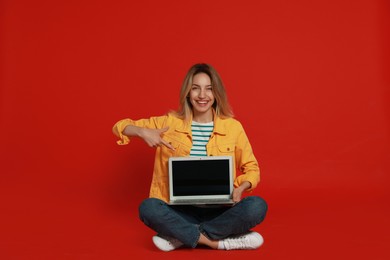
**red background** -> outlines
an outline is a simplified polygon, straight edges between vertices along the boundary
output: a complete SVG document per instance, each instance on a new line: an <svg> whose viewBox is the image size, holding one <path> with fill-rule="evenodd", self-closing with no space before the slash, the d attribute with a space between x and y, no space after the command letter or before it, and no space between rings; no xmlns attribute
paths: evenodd
<svg viewBox="0 0 390 260"><path fill-rule="evenodd" d="M370 0L292 1L126 1L50 1L2 0L0 4L1 25L0 30L0 139L1 143L0 208L0 259L127 259L135 255L148 259L182 257L190 259L223 257L227 259L258 257L264 259L389 259L389 197L390 150L389 41L389 1ZM154 151L137 139L130 146L118 147L110 129L116 121L125 117L138 118L160 115L177 108L180 85L189 67L196 62L211 63L223 77L236 118L243 123L261 165L262 181L255 194L264 197L270 205L266 221L255 229L265 237L265 243L261 249L253 251L178 250L170 253L159 252L151 242L152 232L138 220L137 206L148 194Z"/></svg>

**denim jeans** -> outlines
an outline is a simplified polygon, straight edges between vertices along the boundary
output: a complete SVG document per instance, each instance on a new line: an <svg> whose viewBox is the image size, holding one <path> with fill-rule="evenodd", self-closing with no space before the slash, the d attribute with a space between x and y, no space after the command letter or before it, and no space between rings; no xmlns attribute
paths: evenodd
<svg viewBox="0 0 390 260"><path fill-rule="evenodd" d="M250 196L243 199L232 207L199 207L187 205L183 205L177 206L169 205L163 201L155 198L149 198L144 200L139 207L139 215L142 222L160 235L175 238L181 241L184 245L192 248L196 247L201 233L212 240L220 240L232 235L238 235L246 232L263 221L267 211L267 204L262 198L255 196Z"/></svg>

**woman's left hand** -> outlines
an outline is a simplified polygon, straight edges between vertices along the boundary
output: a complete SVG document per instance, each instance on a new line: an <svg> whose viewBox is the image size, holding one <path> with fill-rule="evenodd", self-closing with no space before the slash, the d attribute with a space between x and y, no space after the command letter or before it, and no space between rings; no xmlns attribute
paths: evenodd
<svg viewBox="0 0 390 260"><path fill-rule="evenodd" d="M232 198L235 203L237 203L241 200L242 194L243 192L251 187L251 183L247 181L245 181L238 187L233 189L233 191Z"/></svg>

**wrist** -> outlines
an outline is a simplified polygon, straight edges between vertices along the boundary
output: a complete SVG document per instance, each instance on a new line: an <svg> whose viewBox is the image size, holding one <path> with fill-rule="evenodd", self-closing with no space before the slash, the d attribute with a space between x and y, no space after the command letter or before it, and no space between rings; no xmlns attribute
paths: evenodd
<svg viewBox="0 0 390 260"><path fill-rule="evenodd" d="M243 184L242 182L238 188L243 191L247 190L252 186L250 182L248 181L244 181Z"/></svg>
<svg viewBox="0 0 390 260"><path fill-rule="evenodd" d="M141 138L143 138L145 130L144 128L139 127L136 132L137 136Z"/></svg>

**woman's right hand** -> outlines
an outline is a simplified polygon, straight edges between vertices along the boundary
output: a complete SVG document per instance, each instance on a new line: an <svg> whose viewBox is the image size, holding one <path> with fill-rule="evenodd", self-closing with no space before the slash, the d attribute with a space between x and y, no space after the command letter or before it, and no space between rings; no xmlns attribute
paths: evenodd
<svg viewBox="0 0 390 260"><path fill-rule="evenodd" d="M163 139L162 136L169 128L170 127L166 127L162 129L154 129L144 128L140 131L139 136L151 147L158 147L162 145L166 146L168 149L175 150L173 146Z"/></svg>

